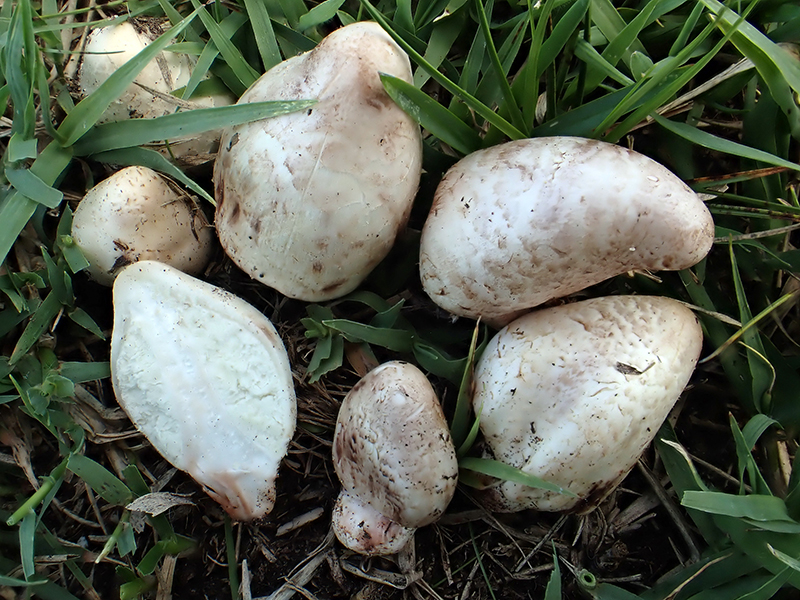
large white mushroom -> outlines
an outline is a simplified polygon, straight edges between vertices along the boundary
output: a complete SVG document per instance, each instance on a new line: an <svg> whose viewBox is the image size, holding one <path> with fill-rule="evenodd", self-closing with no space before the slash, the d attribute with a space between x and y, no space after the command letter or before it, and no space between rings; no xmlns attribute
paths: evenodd
<svg viewBox="0 0 800 600"><path fill-rule="evenodd" d="M711 247L714 234L712 217L698 196L671 172L648 157L613 144L574 137L544 137L506 143L468 155L449 170L439 185L421 237L420 272L425 291L439 306L455 314L503 325L522 311L578 291L609 278L633 270L681 270L703 259Z"/></svg>
<svg viewBox="0 0 800 600"><path fill-rule="evenodd" d="M689 380L701 351L703 333L693 312L677 301L660 297L619 296L594 299L528 313L507 325L490 341L475 368L473 406L480 419L480 428L495 459L574 492L576 498L503 480L485 492L489 507L503 512L533 508L540 510L586 512L597 506L627 474L652 439Z"/></svg>
<svg viewBox="0 0 800 600"><path fill-rule="evenodd" d="M443 514L455 491L458 475L458 466L454 446L438 399L430 383L420 370L409 363L394 361L377 367L360 380L347 395L342 404L335 429L333 449L334 468L343 486L333 511L333 528L339 540L353 551L368 555L384 555L399 552L412 537L415 529L435 521Z"/></svg>
<svg viewBox="0 0 800 600"><path fill-rule="evenodd" d="M285 348L273 325L262 313L234 295L155 261L142 261L123 269L114 284L114 321L111 349L111 371L114 390L120 405L161 455L176 467L189 473L236 520L252 520L271 512L275 499L275 480L295 428L297 410L291 370Z"/></svg>
<svg viewBox="0 0 800 600"><path fill-rule="evenodd" d="M193 275L200 273L208 263L213 249L214 231L193 199L172 182L150 168L135 166L118 171L89 190L79 204L73 217L72 236L89 262L88 273L96 282L110 286L121 268L139 260L156 260Z"/></svg>
<svg viewBox="0 0 800 600"><path fill-rule="evenodd" d="M318 99L318 103L308 110L236 126L224 132L215 166L216 226L222 246L237 265L255 279L291 297L309 301L333 299L352 291L389 252L399 231L405 226L420 179L422 147L419 126L385 93L378 73L384 72L411 82L409 58L376 23L360 22L343 27L326 37L314 50L281 63L267 72L240 98L239 103L273 100Z"/></svg>

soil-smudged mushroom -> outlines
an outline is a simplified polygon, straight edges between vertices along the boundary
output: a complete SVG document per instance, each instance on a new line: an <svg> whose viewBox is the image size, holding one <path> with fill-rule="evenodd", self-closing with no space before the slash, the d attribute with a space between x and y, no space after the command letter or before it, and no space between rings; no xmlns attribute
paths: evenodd
<svg viewBox="0 0 800 600"><path fill-rule="evenodd" d="M195 58L179 52L164 51L148 63L128 88L112 102L100 118L99 123L114 122L134 118L152 119L190 108L205 108L232 104L235 99L227 90L217 92L211 95L194 97L187 101L171 94L174 90L187 86L194 68ZM171 26L167 19L149 18L136 18L112 25L94 28L89 35L76 77L75 87L83 98L93 93L115 72ZM170 140L169 152L163 148L164 153L174 156L183 163L197 163L212 160L217 149L221 131L215 130Z"/></svg>
<svg viewBox="0 0 800 600"><path fill-rule="evenodd" d="M271 511L275 501L275 483L280 463L286 453L296 425L296 401L288 355L272 323L260 312L236 296L155 261L143 261L125 268L114 281L114 323L111 348L112 383L118 401L137 427L168 462L190 474L236 520L258 519Z"/></svg>
<svg viewBox="0 0 800 600"><path fill-rule="evenodd" d="M377 367L358 382L344 399L336 424L333 449L334 467L343 488L336 502L333 515L334 530L339 540L353 551L367 555L385 555L399 552L412 537L415 529L435 521L443 514L455 491L458 475L458 465L452 439L436 394L426 377L419 369L408 363L393 361Z"/></svg>
<svg viewBox="0 0 800 600"><path fill-rule="evenodd" d="M356 288L390 250L399 231L405 226L420 179L422 146L419 126L392 101L381 84L380 71L411 82L409 58L376 23L358 22L334 31L311 51L282 62L267 72L240 98L239 103L274 100L318 99L318 103L310 109L226 129L215 165L216 225L222 246L235 263L250 276L294 299L321 301L342 296Z"/></svg>
<svg viewBox="0 0 800 600"><path fill-rule="evenodd" d="M544 137L506 143L470 154L451 168L440 183L421 236L420 273L425 291L440 307L455 314L503 325L523 311L632 270L682 270L701 260L712 246L714 231L712 217L700 198L674 174L650 158L617 145L575 137Z"/></svg>
<svg viewBox="0 0 800 600"><path fill-rule="evenodd" d="M490 341L476 367L473 406L480 419L481 430L496 459L572 491L576 498L503 480L485 494L487 505L495 510L511 512L531 508L548 511L586 512L597 506L627 474L654 436L689 380L700 354L703 335L697 319L689 309L674 300L658 297L620 296L594 299L528 313L506 326Z"/></svg>
<svg viewBox="0 0 800 600"><path fill-rule="evenodd" d="M209 261L213 248L214 234L204 215L192 198L167 179L149 168L136 166L122 169L89 190L79 204L73 217L72 236L89 262L88 273L98 283L110 286L120 269L139 260L154 260L165 263L191 275L199 274Z"/></svg>

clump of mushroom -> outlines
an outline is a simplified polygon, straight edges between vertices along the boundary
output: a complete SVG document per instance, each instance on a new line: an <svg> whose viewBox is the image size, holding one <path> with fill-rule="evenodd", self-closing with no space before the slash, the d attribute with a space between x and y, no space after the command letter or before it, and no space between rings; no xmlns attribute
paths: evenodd
<svg viewBox="0 0 800 600"><path fill-rule="evenodd" d="M648 157L616 145L575 137L544 137L506 143L470 154L451 168L440 183L421 236L420 273L425 291L438 305L451 313L503 325L526 310L555 298L566 296L609 278L633 270L681 270L699 262L711 248L714 232L712 217L698 196L675 175Z"/></svg>
<svg viewBox="0 0 800 600"><path fill-rule="evenodd" d="M98 123L119 121L131 118L155 118L190 108L222 106L232 104L234 99L229 92L221 92L185 101L170 93L189 84L195 60L184 53L164 51L158 54L156 58L146 65L126 91L110 104ZM93 29L88 37L76 77L76 86L82 96L87 96L96 91L113 73L147 46L168 28L170 21L163 19L144 18L128 20L109 26ZM217 148L221 132L218 130L170 141L169 151L183 161L193 163L211 160Z"/></svg>
<svg viewBox="0 0 800 600"><path fill-rule="evenodd" d="M340 297L356 288L390 250L399 231L405 226L419 182L422 151L419 126L394 103L384 90L378 73L384 72L411 82L409 58L376 23L357 22L331 33L314 50L280 63L260 78L240 99L240 103L273 100L318 99L312 109L232 127L224 132L214 171L217 206L216 224L221 244L233 261L252 277L290 297L314 302Z"/></svg>
<svg viewBox="0 0 800 600"><path fill-rule="evenodd" d="M573 492L576 498L503 480L486 491L487 506L500 511L515 511L531 508L549 511L587 512L597 506L627 474L652 439L689 380L699 357L703 336L696 316L681 303L662 297L619 296L598 298L528 313L507 325L489 342L475 369L473 406L480 419L480 427L494 458Z"/></svg>
<svg viewBox="0 0 800 600"><path fill-rule="evenodd" d="M120 170L88 191L77 207L72 224L72 236L89 262L88 273L97 282L110 286L121 268L139 260L156 260L193 275L201 272L208 262L212 253L214 236L212 229L192 198L167 179L151 169L137 166Z"/></svg>
<svg viewBox="0 0 800 600"><path fill-rule="evenodd" d="M333 528L338 539L351 550L365 555L385 555L398 552L410 541L416 528L432 523L442 515L454 494L458 475L458 466L454 446L438 399L430 383L420 370L409 363L394 361L377 367L360 380L347 395L342 404L335 429L333 449L334 466L343 488L336 502L333 514Z"/></svg>
<svg viewBox="0 0 800 600"><path fill-rule="evenodd" d="M268 514L274 505L276 476L295 428L297 410L291 370L286 350L272 323L255 308L230 293L155 261L142 261L124 268L114 283L114 321L111 349L112 382L117 399L132 421L168 462L190 474L236 520L251 520Z"/></svg>

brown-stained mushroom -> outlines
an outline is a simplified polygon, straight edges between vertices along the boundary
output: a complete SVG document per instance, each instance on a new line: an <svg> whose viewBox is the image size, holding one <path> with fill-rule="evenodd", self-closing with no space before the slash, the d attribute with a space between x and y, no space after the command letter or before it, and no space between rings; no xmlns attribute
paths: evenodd
<svg viewBox="0 0 800 600"><path fill-rule="evenodd" d="M394 361L377 367L360 380L343 401L336 425L333 449L334 467L343 487L333 512L334 531L341 542L352 551L368 555L384 555L398 552L413 536L414 529L435 522L443 513L456 490L458 467L454 446L438 399L430 383L421 371L409 363Z"/></svg>

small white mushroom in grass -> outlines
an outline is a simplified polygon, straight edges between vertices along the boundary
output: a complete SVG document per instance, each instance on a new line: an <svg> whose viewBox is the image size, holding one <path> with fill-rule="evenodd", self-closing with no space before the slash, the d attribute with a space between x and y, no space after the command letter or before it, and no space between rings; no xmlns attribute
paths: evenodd
<svg viewBox="0 0 800 600"><path fill-rule="evenodd" d="M269 70L240 98L239 103L274 100L318 99L317 104L307 110L232 127L224 132L215 166L216 226L222 247L237 265L250 276L292 298L316 302L340 297L355 289L390 251L398 234L406 225L420 180L422 148L419 126L386 94L380 79L381 71L411 82L412 76L408 57L377 23L357 22L332 32L312 51L286 60Z"/></svg>
<svg viewBox="0 0 800 600"><path fill-rule="evenodd" d="M415 529L434 522L443 514L455 491L458 475L456 454L446 421L434 390L423 373L410 363L394 361L377 367L360 380L347 395L340 409L335 431L333 449L334 467L343 488L336 502L333 514L333 527L338 539L351 550L366 555L385 555L399 552L412 537Z"/></svg>
<svg viewBox="0 0 800 600"><path fill-rule="evenodd" d="M489 508L509 512L531 508L547 511L588 512L597 506L624 478L654 436L688 382L700 354L703 336L697 317L681 303L667 298L643 296L619 296L594 299L528 313L505 326L488 344L475 369L473 407L480 416L480 428L495 459L576 493L575 498L502 480L483 495Z"/></svg>
<svg viewBox="0 0 800 600"><path fill-rule="evenodd" d="M441 307L457 315L482 319L501 326L526 310L586 288L614 276L635 270L682 270L701 260L712 246L714 231L711 215L699 197L674 174L650 158L617 145L575 137L545 137L505 143L470 154L451 168L440 183L421 235L420 274L426 293Z"/></svg>
<svg viewBox="0 0 800 600"><path fill-rule="evenodd" d="M194 58L179 52L164 51L160 53L139 73L134 81L118 98L113 101L100 118L99 123L115 122L133 118L155 118L192 108L206 108L229 105L235 101L233 95L226 91L191 98L188 102L170 94L175 90L185 87L189 83L195 64ZM92 30L88 37L76 77L75 86L82 97L86 97L93 93L116 71L170 27L169 20L154 18L139 18ZM170 141L170 152L181 161L192 163L212 160L218 146L221 130L215 130Z"/></svg>
<svg viewBox="0 0 800 600"><path fill-rule="evenodd" d="M296 425L296 402L290 365L284 345L270 321L258 310L232 294L158 262L144 261L126 267L114 281L114 321L111 349L112 382L118 402L157 451L174 466L189 473L236 520L258 519L271 511L275 501L275 485L280 463L286 453Z"/></svg>
<svg viewBox="0 0 800 600"><path fill-rule="evenodd" d="M139 260L156 260L193 275L201 272L209 261L213 248L214 234L204 215L192 198L167 179L149 168L135 166L122 169L89 190L79 204L73 217L72 236L89 262L88 274L99 283L110 286L121 268Z"/></svg>

